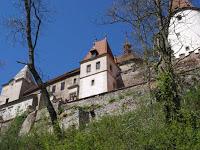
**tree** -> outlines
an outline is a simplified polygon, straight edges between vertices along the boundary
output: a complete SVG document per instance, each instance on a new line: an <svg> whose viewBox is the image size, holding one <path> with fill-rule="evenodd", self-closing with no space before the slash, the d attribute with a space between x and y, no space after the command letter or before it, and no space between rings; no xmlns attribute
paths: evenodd
<svg viewBox="0 0 200 150"><path fill-rule="evenodd" d="M181 105L181 100L178 87L177 78L175 71L173 67L173 59L172 61L173 52L170 44L168 38L171 18L173 15L173 2L178 0L114 0L112 7L108 11L108 23L125 23L131 26L133 32L137 38L140 42L140 46L144 51L146 55L149 50L158 52L160 57L158 62L156 66L156 70L158 70L158 77L157 75L158 83L158 92L157 96L158 100L163 101L164 103L164 108L166 116L166 121L170 122L175 119L179 119L179 112ZM145 55L145 59L148 67L148 59Z"/></svg>
<svg viewBox="0 0 200 150"><path fill-rule="evenodd" d="M45 102L45 104L50 115L51 121L54 129L54 133L55 131L59 137L61 133L61 132L60 128L58 124L58 121L56 112L50 100L50 97L45 85L37 70L36 71L35 62L35 51L37 47L38 43L39 34L41 29L42 20L44 17L46 10L46 8L42 0L21 0L17 2L18 6L22 11L22 17L18 18L17 17L8 20L7 24L12 30L13 36L16 38L17 35L21 37L22 39L26 41L28 50L28 63L18 62L20 63L27 64L34 78L37 85L41 91L43 99Z"/></svg>

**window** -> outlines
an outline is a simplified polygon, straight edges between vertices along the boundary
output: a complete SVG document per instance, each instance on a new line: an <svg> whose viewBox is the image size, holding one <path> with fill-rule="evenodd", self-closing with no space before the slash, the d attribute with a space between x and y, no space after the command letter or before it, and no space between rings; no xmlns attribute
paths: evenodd
<svg viewBox="0 0 200 150"><path fill-rule="evenodd" d="M176 17L178 21L182 20L182 16L180 15L176 16Z"/></svg>
<svg viewBox="0 0 200 150"><path fill-rule="evenodd" d="M100 69L100 62L97 62L96 64L96 68L97 70Z"/></svg>
<svg viewBox="0 0 200 150"><path fill-rule="evenodd" d="M110 70L112 73L112 65L110 65Z"/></svg>
<svg viewBox="0 0 200 150"><path fill-rule="evenodd" d="M65 82L62 82L61 85L61 90L64 90L65 88Z"/></svg>
<svg viewBox="0 0 200 150"><path fill-rule="evenodd" d="M189 46L187 46L185 47L186 51L189 51L190 50Z"/></svg>
<svg viewBox="0 0 200 150"><path fill-rule="evenodd" d="M98 54L97 50L92 50L91 53L92 57L90 58L94 58L98 56Z"/></svg>
<svg viewBox="0 0 200 150"><path fill-rule="evenodd" d="M91 80L91 85L92 87L95 83L95 80Z"/></svg>
<svg viewBox="0 0 200 150"><path fill-rule="evenodd" d="M77 100L77 95L75 91L74 93L70 93L70 94L69 97L70 95L70 100Z"/></svg>
<svg viewBox="0 0 200 150"><path fill-rule="evenodd" d="M179 37L180 35L180 33L176 33L176 36Z"/></svg>
<svg viewBox="0 0 200 150"><path fill-rule="evenodd" d="M74 78L73 83L74 84L76 84L77 80L78 79Z"/></svg>
<svg viewBox="0 0 200 150"><path fill-rule="evenodd" d="M86 73L87 71L87 73L91 72L91 65L87 65Z"/></svg>
<svg viewBox="0 0 200 150"><path fill-rule="evenodd" d="M52 88L52 92L53 94L56 90L56 86L55 84Z"/></svg>
<svg viewBox="0 0 200 150"><path fill-rule="evenodd" d="M9 101L9 98L6 98L6 105Z"/></svg>

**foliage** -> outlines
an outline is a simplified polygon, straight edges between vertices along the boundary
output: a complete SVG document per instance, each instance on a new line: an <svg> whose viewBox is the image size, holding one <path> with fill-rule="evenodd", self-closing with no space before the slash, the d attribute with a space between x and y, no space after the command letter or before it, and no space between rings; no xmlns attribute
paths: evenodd
<svg viewBox="0 0 200 150"><path fill-rule="evenodd" d="M9 136L1 138L0 143L1 146L0 149L10 149L17 150L15 149L26 150L41 150L45 149L52 150L63 150L61 149L70 150L89 150L93 149L102 150L117 149L115 150L132 149L141 150L145 149L148 150L173 149L196 150L200 149L200 132L199 105L200 87L197 86L189 90L183 97L184 101L182 105L182 109L180 110L182 115L182 121L174 121L170 124L165 124L165 114L162 108L162 103L155 102L155 103L147 105L142 105L141 108L129 113L123 115L115 116L108 116L104 117L97 122L93 122L87 126L84 130L79 130L71 128L65 131L63 139L58 139L54 134L45 132L41 132L39 133L34 131L28 135L23 137L18 137L11 132ZM12 140L11 139L16 142L9 142L9 147L5 147L8 143L3 142Z"/></svg>
<svg viewBox="0 0 200 150"><path fill-rule="evenodd" d="M111 103L115 103L113 102L117 101L117 99L113 97L109 99L108 102Z"/></svg>
<svg viewBox="0 0 200 150"><path fill-rule="evenodd" d="M19 132L21 128L21 126L25 119L27 115L25 114L21 114L23 115L18 116L14 119L9 127L5 133L2 133L1 137L0 135L0 149L4 150L7 149L12 149L13 145L14 146L17 148L19 144L18 135Z"/></svg>
<svg viewBox="0 0 200 150"><path fill-rule="evenodd" d="M157 89L155 90L155 94L156 100L162 103L164 107L166 122L170 123L171 121L176 120L179 118L180 100L181 100L179 95L177 94L179 93L177 89L176 77L173 73L174 72L168 71L164 71L166 72L160 72L157 81Z"/></svg>

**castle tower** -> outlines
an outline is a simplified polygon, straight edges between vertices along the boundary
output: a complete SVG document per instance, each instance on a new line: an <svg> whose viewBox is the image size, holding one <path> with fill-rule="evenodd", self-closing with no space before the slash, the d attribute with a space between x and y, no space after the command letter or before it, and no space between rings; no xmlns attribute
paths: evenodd
<svg viewBox="0 0 200 150"><path fill-rule="evenodd" d="M127 35L126 34L126 38L124 46L123 45L124 50L124 54L130 54L132 52L131 48L132 50L132 45L129 43Z"/></svg>
<svg viewBox="0 0 200 150"><path fill-rule="evenodd" d="M95 95L106 92L111 91L117 88L117 85L116 78L119 72L119 69L114 60L114 58L108 42L106 38L105 39L98 41L94 42L93 46L86 56L83 61L80 62L80 82L79 99Z"/></svg>
<svg viewBox="0 0 200 150"><path fill-rule="evenodd" d="M174 14L170 22L169 33L169 34L168 38L173 51L174 51L174 55L177 59L178 58L183 55L184 56L188 56L191 52L198 53L199 53L200 47L200 9L198 8L193 7L189 1L187 0L173 0L172 6L172 10Z"/></svg>
<svg viewBox="0 0 200 150"><path fill-rule="evenodd" d="M26 66L18 72L16 76L7 83L3 85L2 84L2 89L0 97L0 105L1 105L12 102L13 101L20 99L22 95L26 90L34 85L36 85L35 84L30 71L29 72L28 66Z"/></svg>

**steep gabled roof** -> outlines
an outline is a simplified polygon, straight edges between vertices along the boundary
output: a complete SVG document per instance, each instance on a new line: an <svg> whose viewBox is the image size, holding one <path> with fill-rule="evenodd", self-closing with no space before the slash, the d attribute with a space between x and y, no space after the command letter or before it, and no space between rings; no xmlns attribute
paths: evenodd
<svg viewBox="0 0 200 150"><path fill-rule="evenodd" d="M11 82L15 80L16 81L23 79L29 82L30 83L35 83L35 82L29 69L27 65L25 65L11 80L7 83L6 83L1 86L6 86L11 83Z"/></svg>
<svg viewBox="0 0 200 150"><path fill-rule="evenodd" d="M94 42L94 44L90 51L88 53L84 58L83 61L84 61L88 60L92 58L92 54L91 52L95 50L98 52L98 55L109 54L114 60L114 57L111 50L107 40L105 37L103 40L98 41Z"/></svg>
<svg viewBox="0 0 200 150"><path fill-rule="evenodd" d="M61 75L46 82L45 81L45 85L46 87L61 81L66 79L67 78L75 76L80 74L80 69L78 68L76 69L75 69L69 72L67 72ZM32 86L31 88L24 92L23 96L24 94L24 96L27 95L31 94L31 93L36 91L40 89L39 88L36 84L35 86Z"/></svg>
<svg viewBox="0 0 200 150"><path fill-rule="evenodd" d="M34 84L34 80L30 71L27 65L25 65L24 68L21 69L14 78L14 80L18 80L23 78L24 79L25 79L30 82L33 82Z"/></svg>

